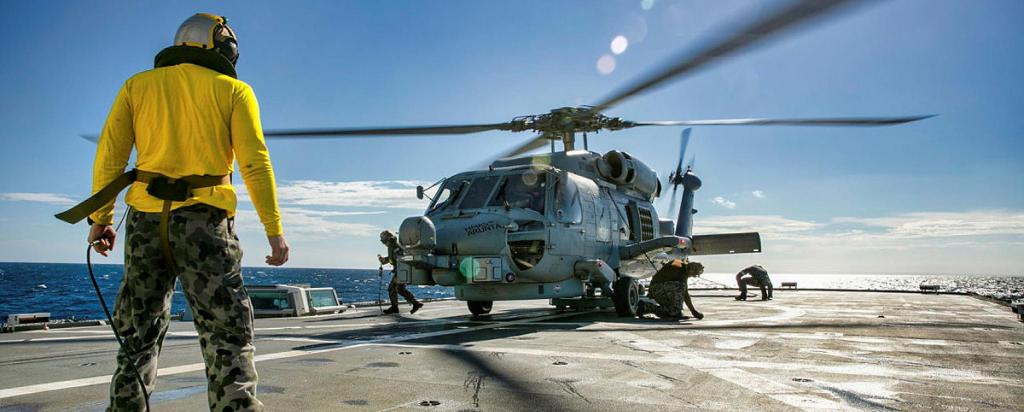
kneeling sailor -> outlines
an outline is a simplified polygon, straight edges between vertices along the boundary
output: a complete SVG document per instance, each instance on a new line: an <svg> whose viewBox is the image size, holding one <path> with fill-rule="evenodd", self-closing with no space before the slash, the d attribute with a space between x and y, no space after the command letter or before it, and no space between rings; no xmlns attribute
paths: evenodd
<svg viewBox="0 0 1024 412"><path fill-rule="evenodd" d="M641 311L649 311L662 319L687 319L682 313L684 303L693 315L699 319L703 319L703 314L695 309L688 291L688 278L698 276L703 273L704 267L700 262L692 262L676 259L667 263L653 276L649 285L649 296L657 302L658 306L649 309L645 307Z"/></svg>

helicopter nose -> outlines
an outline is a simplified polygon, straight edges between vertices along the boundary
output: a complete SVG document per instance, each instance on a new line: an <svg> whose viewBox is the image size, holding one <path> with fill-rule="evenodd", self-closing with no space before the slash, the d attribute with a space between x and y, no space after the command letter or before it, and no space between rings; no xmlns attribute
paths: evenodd
<svg viewBox="0 0 1024 412"><path fill-rule="evenodd" d="M434 224L431 219L425 216L413 216L405 219L402 223L399 230L399 242L404 249L419 249L432 250L436 245L436 229Z"/></svg>
<svg viewBox="0 0 1024 412"><path fill-rule="evenodd" d="M456 219L445 219L437 224L435 253L454 255L499 255L506 248L508 227L511 222L509 218L501 215L480 214L471 217Z"/></svg>

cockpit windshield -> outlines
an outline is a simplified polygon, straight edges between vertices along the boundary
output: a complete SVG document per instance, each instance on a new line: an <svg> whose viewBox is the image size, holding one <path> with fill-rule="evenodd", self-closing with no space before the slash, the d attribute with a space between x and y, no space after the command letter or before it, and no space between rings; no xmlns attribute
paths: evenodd
<svg viewBox="0 0 1024 412"><path fill-rule="evenodd" d="M503 207L529 209L541 214L545 214L545 202L548 179L547 172L530 170L518 173L503 175L489 175L473 177L454 177L445 181L439 189L431 206L428 210L427 214L446 210L461 210L478 209L486 207Z"/></svg>
<svg viewBox="0 0 1024 412"><path fill-rule="evenodd" d="M469 179L465 178L452 178L445 181L441 188L438 191L433 203L427 213L443 210L447 208L456 201L458 200L459 196L469 183Z"/></svg>
<svg viewBox="0 0 1024 412"><path fill-rule="evenodd" d="M522 208L531 209L541 214L545 214L545 202L547 181L545 173L531 170L521 173L507 175L501 184L495 197L488 206L505 206L513 208Z"/></svg>
<svg viewBox="0 0 1024 412"><path fill-rule="evenodd" d="M484 207L492 192L500 176L481 176L473 179L464 197L459 206L460 209L475 209Z"/></svg>

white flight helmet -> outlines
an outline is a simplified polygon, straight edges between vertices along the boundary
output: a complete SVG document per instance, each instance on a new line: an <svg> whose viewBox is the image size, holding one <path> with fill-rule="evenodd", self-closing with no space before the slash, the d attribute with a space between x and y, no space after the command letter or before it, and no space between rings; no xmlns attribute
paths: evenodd
<svg viewBox="0 0 1024 412"><path fill-rule="evenodd" d="M197 13L184 21L177 30L174 41L174 46L188 46L215 50L229 60L232 65L236 64L239 56L236 34L228 25L225 17L207 13Z"/></svg>

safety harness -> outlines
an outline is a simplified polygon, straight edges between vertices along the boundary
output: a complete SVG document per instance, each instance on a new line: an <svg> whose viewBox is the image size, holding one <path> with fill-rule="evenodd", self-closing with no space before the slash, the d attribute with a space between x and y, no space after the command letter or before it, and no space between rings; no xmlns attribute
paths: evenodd
<svg viewBox="0 0 1024 412"><path fill-rule="evenodd" d="M159 226L161 248L166 263L173 268L173 260L169 240L169 221L172 202L184 202L193 196L192 190L202 188L230 184L230 175L215 176L207 175L194 175L172 178L158 173L132 169L117 177L110 183L84 201L65 211L55 215L59 220L74 224L84 219L116 198L119 193L134 182L147 183L147 191L150 195L163 200Z"/></svg>

